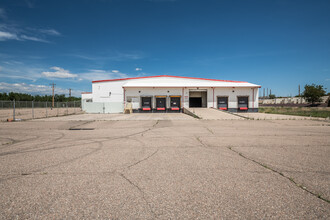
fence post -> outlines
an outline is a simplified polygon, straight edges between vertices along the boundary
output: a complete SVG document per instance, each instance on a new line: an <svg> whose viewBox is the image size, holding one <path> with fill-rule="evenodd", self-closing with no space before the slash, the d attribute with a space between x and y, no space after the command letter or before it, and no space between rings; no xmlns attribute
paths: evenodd
<svg viewBox="0 0 330 220"><path fill-rule="evenodd" d="M58 101L57 104L57 117L59 115L58 106Z"/></svg>
<svg viewBox="0 0 330 220"><path fill-rule="evenodd" d="M46 102L46 119L48 116L48 110L47 107L48 109L47 104L47 100Z"/></svg>
<svg viewBox="0 0 330 220"><path fill-rule="evenodd" d="M74 113L76 113L75 105L75 101L73 101L74 109Z"/></svg>
<svg viewBox="0 0 330 220"><path fill-rule="evenodd" d="M13 101L13 121L15 121L15 98Z"/></svg>
<svg viewBox="0 0 330 220"><path fill-rule="evenodd" d="M34 101L32 101L32 119L34 119Z"/></svg>
<svg viewBox="0 0 330 220"><path fill-rule="evenodd" d="M67 109L67 116L69 112L68 111L68 102L66 103Z"/></svg>

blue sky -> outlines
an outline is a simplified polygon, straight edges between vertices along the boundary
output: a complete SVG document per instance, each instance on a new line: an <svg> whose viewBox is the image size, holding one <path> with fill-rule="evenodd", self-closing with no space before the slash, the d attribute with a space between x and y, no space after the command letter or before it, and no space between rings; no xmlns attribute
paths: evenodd
<svg viewBox="0 0 330 220"><path fill-rule="evenodd" d="M1 0L0 5L0 92L10 91L47 94L51 92L50 82L56 83L56 92L68 94L68 88L73 89L73 94L79 96L81 91L91 91L91 80L167 74L172 75L246 81L261 85L279 96L296 95L299 85L315 83L330 88L330 0L263 0L259 1L253 0L81 0Z"/></svg>

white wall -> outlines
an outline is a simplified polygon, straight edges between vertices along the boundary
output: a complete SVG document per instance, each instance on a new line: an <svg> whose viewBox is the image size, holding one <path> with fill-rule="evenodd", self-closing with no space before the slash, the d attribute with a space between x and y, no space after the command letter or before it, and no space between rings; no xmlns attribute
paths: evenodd
<svg viewBox="0 0 330 220"><path fill-rule="evenodd" d="M214 99L213 96L213 88L200 88L199 89L203 90L207 89L207 107L217 107L217 96L228 96L229 98L228 108L237 108L237 96L249 96L249 108L258 108L258 88L241 88L237 87L235 88L214 88ZM125 88L125 101L129 97L133 97L133 108L135 109L140 108L140 96L154 96L153 105L155 105L155 96L160 95L164 95L168 97L177 95L181 97L181 107L189 108L189 90L196 90L197 88L152 88ZM93 102L110 103L124 103L124 90L123 85L130 80L120 80L118 81L111 81L92 83L92 92ZM167 103L167 107L169 107L169 97Z"/></svg>
<svg viewBox="0 0 330 220"><path fill-rule="evenodd" d="M152 107L155 108L155 96L168 96L166 97L173 96L182 96L182 92L182 88L126 88L125 91L125 96L126 96L125 100L127 101L127 99L132 97L139 103L137 103L133 101L133 109L141 108L140 103L140 97L143 96L153 96ZM170 106L170 99L168 98L166 103L168 109ZM181 98L181 104L182 102L182 97Z"/></svg>
<svg viewBox="0 0 330 220"><path fill-rule="evenodd" d="M217 96L228 96L228 108L238 108L238 96L248 96L249 104L248 108L258 108L258 88L215 88L214 91L214 106L216 109L217 105ZM210 99L209 102L209 107L213 107L213 96L211 101ZM213 95L213 90L212 92L212 97Z"/></svg>
<svg viewBox="0 0 330 220"><path fill-rule="evenodd" d="M210 108L212 107L217 108L217 96L228 96L229 98L228 108L238 108L237 100L237 96L249 96L249 108L258 108L258 88L214 88L214 100L213 97L213 88L207 88L207 107ZM189 108L189 90L197 91L197 88L183 88L185 89L179 88L126 88L125 91L126 99L132 97L139 103L133 103L133 109L140 108L140 96L153 96L153 105L155 105L155 96L160 95L170 96L175 95L181 96L181 107ZM205 91L205 88L198 88L202 91ZM169 100L167 100L167 107L169 107ZM182 97L182 91L184 95ZM254 94L254 99L252 98ZM155 108L155 106L152 107Z"/></svg>
<svg viewBox="0 0 330 220"><path fill-rule="evenodd" d="M88 99L92 99L93 95L92 93L82 93L81 96L82 100Z"/></svg>
<svg viewBox="0 0 330 220"><path fill-rule="evenodd" d="M100 82L94 83L92 84L93 98L93 102L122 102L123 100L123 90L122 86L128 81L126 80L118 80L120 81ZM111 96L110 94L111 91Z"/></svg>
<svg viewBox="0 0 330 220"><path fill-rule="evenodd" d="M122 113L124 107L122 102L110 102L112 103L106 102L85 102L84 100L82 107L83 105L83 111L87 112L88 113Z"/></svg>

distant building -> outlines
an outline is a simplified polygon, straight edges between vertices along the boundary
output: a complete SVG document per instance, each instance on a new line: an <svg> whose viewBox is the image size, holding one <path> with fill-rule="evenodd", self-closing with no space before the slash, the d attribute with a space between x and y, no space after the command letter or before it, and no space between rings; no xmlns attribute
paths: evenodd
<svg viewBox="0 0 330 220"><path fill-rule="evenodd" d="M198 107L203 108L216 108L227 111L235 112L239 111L254 112L258 112L258 91L259 85L246 82L188 77L162 75L158 76L154 76L116 79L92 81L92 93L82 93L83 110L92 113L118 113L124 111L124 107L128 102L132 107L134 112L176 112L180 111L184 108Z"/></svg>

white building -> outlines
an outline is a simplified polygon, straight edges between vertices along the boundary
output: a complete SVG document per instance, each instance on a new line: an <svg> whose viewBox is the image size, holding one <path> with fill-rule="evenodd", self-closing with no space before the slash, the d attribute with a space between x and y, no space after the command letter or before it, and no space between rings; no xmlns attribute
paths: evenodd
<svg viewBox="0 0 330 220"><path fill-rule="evenodd" d="M241 111L254 112L258 112L258 89L261 86L246 82L186 77L163 75L158 76L154 76L116 79L92 81L92 93L82 93L83 110L92 113L108 113L123 112L127 103L131 103L134 112L173 112L180 111L184 108L195 107L212 108L216 108L233 112Z"/></svg>

